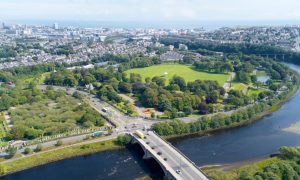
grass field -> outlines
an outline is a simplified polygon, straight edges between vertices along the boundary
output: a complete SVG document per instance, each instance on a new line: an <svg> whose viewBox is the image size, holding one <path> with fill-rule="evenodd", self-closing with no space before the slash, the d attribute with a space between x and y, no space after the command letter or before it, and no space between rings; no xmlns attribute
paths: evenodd
<svg viewBox="0 0 300 180"><path fill-rule="evenodd" d="M257 77L267 76L267 73L264 71L257 71L256 74Z"/></svg>
<svg viewBox="0 0 300 180"><path fill-rule="evenodd" d="M262 92L266 91L268 90L260 89L249 89L248 94L248 95L252 95L256 94L257 95Z"/></svg>
<svg viewBox="0 0 300 180"><path fill-rule="evenodd" d="M47 76L48 78L50 75L50 73L48 72L45 73L41 74L37 76L35 75L36 76L29 75L20 77L19 79L22 79L25 84L29 84L30 82L34 82L38 84L43 84Z"/></svg>
<svg viewBox="0 0 300 180"><path fill-rule="evenodd" d="M232 88L233 86L234 90L239 91L241 91L245 93L247 92L247 85L246 85L242 83L238 83L234 82L236 83L232 83Z"/></svg>
<svg viewBox="0 0 300 180"><path fill-rule="evenodd" d="M146 77L150 77L151 78L155 76L164 76L167 80L171 79L174 75L177 75L183 77L186 81L187 82L191 82L195 80L213 80L218 81L219 85L223 86L225 82L229 79L230 74L218 74L203 72L193 70L191 66L182 65L178 64L164 64L160 65L157 65L145 68L139 68L131 69L125 72L129 76L130 73L134 73L142 75L141 76L144 81ZM167 73L167 75L163 74Z"/></svg>

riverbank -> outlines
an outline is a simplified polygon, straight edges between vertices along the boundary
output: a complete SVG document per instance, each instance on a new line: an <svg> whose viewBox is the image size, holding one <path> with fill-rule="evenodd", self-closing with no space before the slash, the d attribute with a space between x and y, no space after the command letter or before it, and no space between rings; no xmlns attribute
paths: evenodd
<svg viewBox="0 0 300 180"><path fill-rule="evenodd" d="M298 162L300 149L299 145L295 147L282 147L278 156L274 157L253 160L236 163L228 167L226 165L205 167L203 168L206 173L209 174L212 179L217 180L222 180L255 179L297 179L299 172L299 167Z"/></svg>
<svg viewBox="0 0 300 180"><path fill-rule="evenodd" d="M217 180L238 180L242 171L248 171L249 173L257 171L272 163L280 161L280 159L276 157L271 158L264 157L266 158L256 158L256 159L239 162L234 163L230 164L218 165L208 166L202 167L202 170L209 175L212 179Z"/></svg>
<svg viewBox="0 0 300 180"><path fill-rule="evenodd" d="M166 136L164 136L164 138L170 141L175 141L188 138L205 136L218 133L224 131L226 131L232 129L237 128L248 125L254 123L271 114L277 111L287 102L294 96L299 89L299 84L293 88L286 96L286 98L273 105L266 110L256 115L250 119L245 121L243 121L227 126L214 129L210 129L205 131L197 132L193 133L181 134ZM300 80L300 75L299 73L295 73L298 77Z"/></svg>
<svg viewBox="0 0 300 180"><path fill-rule="evenodd" d="M1 164L0 164L5 170L1 175L3 176L9 174L10 174L27 169L38 166L57 161L70 158L79 156L92 154L106 151L122 149L124 147L117 144L116 139L110 139L112 140L107 140L103 141L87 143L83 143L79 145L72 145L64 147L62 147L58 149L49 150L36 153L19 158L9 160L1 162Z"/></svg>
<svg viewBox="0 0 300 180"><path fill-rule="evenodd" d="M113 139L108 141L104 141L95 143L91 143L83 142L87 144L72 145L72 147L61 147L61 149L55 150L51 150L38 153L19 158L6 161L0 164L5 165L7 172L6 170L5 174L9 174L37 166L45 164L52 162L69 158L79 156L96 153L109 150L120 149L123 147L118 145L117 145ZM269 114L273 113L274 111L279 109L279 107L289 100L292 95L299 89L295 87L288 95L284 102L283 100L275 105L277 106L269 107L269 111L258 114L261 116L256 116L256 118L253 118L251 122L249 121L242 124L236 124L235 127L237 127L254 122ZM219 131L234 128L233 125L231 128L223 129L222 128L209 131L206 132L207 134L219 132ZM191 135L186 135L185 137L191 137ZM247 161L246 161L248 163L252 163ZM199 133L195 135L199 135Z"/></svg>
<svg viewBox="0 0 300 180"><path fill-rule="evenodd" d="M291 132L296 134L300 134L300 122L297 122L297 123L290 125L288 128L282 129L287 132Z"/></svg>
<svg viewBox="0 0 300 180"><path fill-rule="evenodd" d="M207 165L200 167L203 171L207 172L214 171L218 171L229 172L233 170L237 169L246 165L248 165L260 162L271 158L269 157L260 157L258 158L242 161L232 163L224 164L217 164Z"/></svg>

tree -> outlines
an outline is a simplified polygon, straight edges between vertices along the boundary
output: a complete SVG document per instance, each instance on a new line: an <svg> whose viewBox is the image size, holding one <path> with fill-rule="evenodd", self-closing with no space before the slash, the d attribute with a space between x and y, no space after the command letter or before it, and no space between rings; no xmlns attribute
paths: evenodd
<svg viewBox="0 0 300 180"><path fill-rule="evenodd" d="M132 88L130 83L122 82L120 82L119 85L118 89L120 89L118 90L124 93L131 93L132 92Z"/></svg>
<svg viewBox="0 0 300 180"><path fill-rule="evenodd" d="M84 94L81 93L77 91L75 91L72 96L75 98L80 99L78 100L82 100L84 98Z"/></svg>
<svg viewBox="0 0 300 180"><path fill-rule="evenodd" d="M156 83L159 87L160 86L164 87L165 85L165 80L166 82L165 78L156 76L155 75L152 79L152 82Z"/></svg>
<svg viewBox="0 0 300 180"><path fill-rule="evenodd" d="M193 64L195 62L196 58L195 56L189 55L185 55L183 58L183 62L186 64Z"/></svg>
<svg viewBox="0 0 300 180"><path fill-rule="evenodd" d="M140 74L130 73L130 81L131 83L142 82L142 79Z"/></svg>
<svg viewBox="0 0 300 180"><path fill-rule="evenodd" d="M243 71L238 71L237 74L237 80L239 81L247 84L250 83L251 80L249 74Z"/></svg>
<svg viewBox="0 0 300 180"><path fill-rule="evenodd" d="M151 118L156 118L156 116L154 112L151 113Z"/></svg>
<svg viewBox="0 0 300 180"><path fill-rule="evenodd" d="M179 77L181 76L174 75L172 79L170 81L171 86L173 84L177 84L180 88L181 91L184 91L186 87L186 83L184 79L185 78Z"/></svg>
<svg viewBox="0 0 300 180"><path fill-rule="evenodd" d="M12 158L14 155L15 157L15 155L17 152L17 148L12 146L8 146L10 147L7 149L7 152L10 158Z"/></svg>
<svg viewBox="0 0 300 180"><path fill-rule="evenodd" d="M104 125L104 121L99 114L93 111L87 111L77 122L88 127L91 127L91 125L99 126L103 126ZM92 122L92 125L91 123L87 124L87 122Z"/></svg>
<svg viewBox="0 0 300 180"><path fill-rule="evenodd" d="M204 102L202 102L201 104L200 102L198 109L199 109L199 113L202 114L208 114L209 113L209 109L208 105Z"/></svg>
<svg viewBox="0 0 300 180"><path fill-rule="evenodd" d="M213 91L213 92L208 94L206 97L206 101L208 104L213 103L217 103L217 101L219 97L219 92L215 91Z"/></svg>
<svg viewBox="0 0 300 180"><path fill-rule="evenodd" d="M257 83L257 76L255 75L251 75L251 82L253 83Z"/></svg>
<svg viewBox="0 0 300 180"><path fill-rule="evenodd" d="M157 92L154 90L150 88L147 88L143 93L141 97L139 98L141 98L141 102L147 107L156 107L158 105L158 101Z"/></svg>
<svg viewBox="0 0 300 180"><path fill-rule="evenodd" d="M221 69L226 72L232 72L234 69L232 64L228 62L227 62L224 64L223 65Z"/></svg>
<svg viewBox="0 0 300 180"><path fill-rule="evenodd" d="M41 136L42 134L43 136L43 132L44 131L31 128L28 128L25 133L24 137L25 137L31 140L32 139L34 139Z"/></svg>
<svg viewBox="0 0 300 180"><path fill-rule="evenodd" d="M64 78L63 83L66 87L67 86L73 87L78 85L78 82L76 78L75 80L75 77L71 74L67 74Z"/></svg>
<svg viewBox="0 0 300 180"><path fill-rule="evenodd" d="M35 150L33 151L38 152L42 151L44 147L43 148L42 144L38 144L35 149Z"/></svg>
<svg viewBox="0 0 300 180"><path fill-rule="evenodd" d="M91 84L91 83L96 81L95 77L91 74L90 73L86 73L88 74L84 75L82 81L83 85Z"/></svg>
<svg viewBox="0 0 300 180"><path fill-rule="evenodd" d="M28 147L26 147L24 151L24 154L28 155L26 154L31 154L32 153L32 149Z"/></svg>
<svg viewBox="0 0 300 180"><path fill-rule="evenodd" d="M116 143L119 145L124 146L130 143L132 138L128 135L127 134L125 135L119 135L117 138Z"/></svg>
<svg viewBox="0 0 300 180"><path fill-rule="evenodd" d="M193 110L192 107L188 106L186 106L183 108L183 112L187 115L188 115L192 114Z"/></svg>
<svg viewBox="0 0 300 180"><path fill-rule="evenodd" d="M158 109L162 111L169 110L171 110L172 106L172 104L170 100L166 95L162 94L160 96L159 94L158 101Z"/></svg>
<svg viewBox="0 0 300 180"><path fill-rule="evenodd" d="M63 141L62 140L58 140L55 145L55 146L59 146L63 145Z"/></svg>
<svg viewBox="0 0 300 180"><path fill-rule="evenodd" d="M172 91L179 91L180 89L180 87L176 84L170 84L168 87L169 90Z"/></svg>
<svg viewBox="0 0 300 180"><path fill-rule="evenodd" d="M25 126L21 125L16 125L12 127L11 132L13 138L17 140L20 139L21 139L25 136L26 128Z"/></svg>

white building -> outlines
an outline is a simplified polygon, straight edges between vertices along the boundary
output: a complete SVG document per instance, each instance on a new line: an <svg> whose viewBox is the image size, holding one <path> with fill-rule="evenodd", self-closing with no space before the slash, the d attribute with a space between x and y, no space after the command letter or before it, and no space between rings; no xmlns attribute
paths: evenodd
<svg viewBox="0 0 300 180"><path fill-rule="evenodd" d="M160 59L163 61L177 61L182 60L184 55L178 53L173 51L169 51L165 53L161 55L160 54Z"/></svg>
<svg viewBox="0 0 300 180"><path fill-rule="evenodd" d="M53 25L53 29L58 30L59 28L58 23L54 23Z"/></svg>
<svg viewBox="0 0 300 180"><path fill-rule="evenodd" d="M187 46L184 44L179 44L179 50L188 50L188 46Z"/></svg>

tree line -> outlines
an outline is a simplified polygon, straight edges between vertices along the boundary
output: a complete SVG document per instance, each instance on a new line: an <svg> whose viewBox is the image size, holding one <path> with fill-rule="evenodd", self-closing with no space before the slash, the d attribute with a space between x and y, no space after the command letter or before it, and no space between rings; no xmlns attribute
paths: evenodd
<svg viewBox="0 0 300 180"><path fill-rule="evenodd" d="M228 43L222 43L214 42L206 40L193 40L188 38L174 37L164 37L160 39L160 42L166 45L173 45L177 47L182 43L187 45L191 50L201 50L203 49L216 52L222 52L226 54L244 54L249 55L270 54L285 54L284 61L289 62L296 64L300 64L300 53L274 46L272 46L265 44L260 44L242 43L238 44ZM284 59L280 59L278 60L282 60Z"/></svg>

